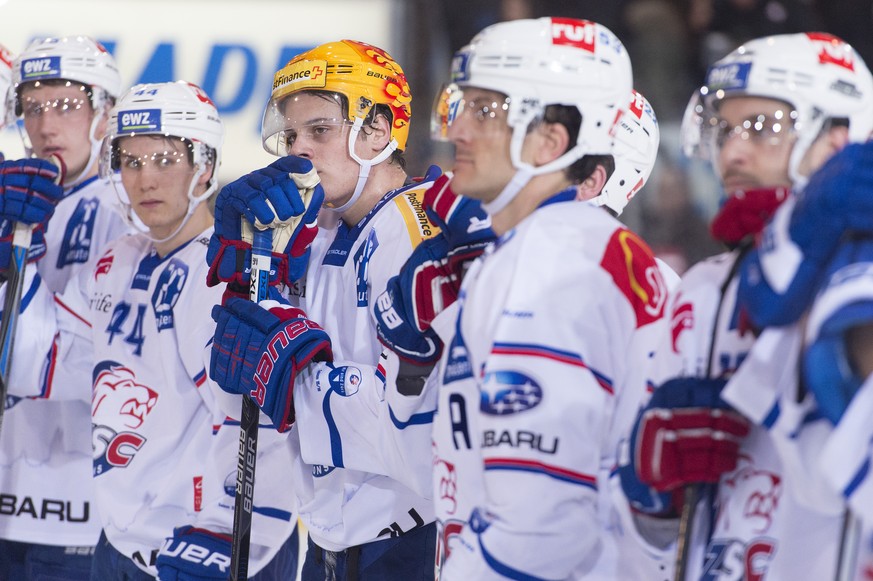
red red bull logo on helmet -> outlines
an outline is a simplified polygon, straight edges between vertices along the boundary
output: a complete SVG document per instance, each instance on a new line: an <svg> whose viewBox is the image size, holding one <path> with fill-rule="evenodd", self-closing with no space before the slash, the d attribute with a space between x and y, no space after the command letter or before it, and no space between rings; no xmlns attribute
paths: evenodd
<svg viewBox="0 0 873 581"><path fill-rule="evenodd" d="M854 71L854 58L853 51L849 45L839 38L833 35L825 33L806 33L809 39L820 47L819 60L820 64L831 64L842 67L850 71Z"/></svg>
<svg viewBox="0 0 873 581"><path fill-rule="evenodd" d="M625 229L619 229L612 236L605 250L600 266L610 273L614 282L628 300L635 313L638 328L662 318L667 297L667 288L658 266L648 246L634 233Z"/></svg>
<svg viewBox="0 0 873 581"><path fill-rule="evenodd" d="M596 40L596 27L595 23L588 21L569 18L552 18L551 32L553 44L558 45L570 46L591 52L595 52Z"/></svg>

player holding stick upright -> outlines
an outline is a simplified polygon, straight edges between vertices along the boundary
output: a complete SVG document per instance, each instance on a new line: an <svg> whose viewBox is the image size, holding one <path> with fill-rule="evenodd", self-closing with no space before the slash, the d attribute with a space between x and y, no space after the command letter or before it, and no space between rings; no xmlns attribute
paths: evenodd
<svg viewBox="0 0 873 581"><path fill-rule="evenodd" d="M122 87L113 57L98 43L88 37L37 38L13 61L9 116L19 120L26 154L45 160L56 154L66 163L67 173L63 190L52 183L58 171L39 159L7 161L0 165L1 262L8 263L12 222L37 224L28 257L35 265L26 270L39 272L38 284L59 293L107 241L127 231L122 219L109 207L116 201L110 185L96 175L100 142L106 130L109 111ZM80 401L49 401L39 379L16 379L17 370L26 374L35 368L34 353L19 342L16 352L28 360L12 370L9 388L41 393L39 398L7 398L0 444L0 495L14 504L0 514L0 578L23 579L58 574L67 579L87 579L100 526L94 505L88 403ZM26 285L23 296L28 296L36 287Z"/></svg>
<svg viewBox="0 0 873 581"><path fill-rule="evenodd" d="M297 56L276 73L262 128L265 148L282 159L223 188L217 199L217 225L210 247L211 278L230 282L223 305L215 307L216 328L211 374L225 391L252 397L279 430L289 430L296 457L282 477L275 473L258 477L259 486L268 479L285 481L298 499L300 516L309 531L309 545L303 569L303 579L432 580L436 539L431 500L400 481L383 474L346 468L348 433L353 439L360 419L346 412L346 400L365 401L371 410L380 409L386 386L374 316L375 300L418 243L437 232L421 209L422 197L439 169L433 168L421 183L410 183L403 166L412 96L401 68L384 50L358 41L344 40L323 45ZM283 233L281 223L274 235L273 299L256 306L244 299L249 274L236 266L249 264L249 245L240 240L242 219L280 222L301 211L306 204L287 177L287 167L308 168L315 166L325 193L325 206L312 205L300 229ZM295 409L300 392L315 396L318 405ZM311 462L310 454L328 449L329 461ZM231 398L225 409L231 414L239 414L239 398ZM429 436L430 423L411 426L410 431ZM417 481L429 479L428 465ZM314 211L319 211L317 235L314 220Z"/></svg>
<svg viewBox="0 0 873 581"><path fill-rule="evenodd" d="M865 140L873 127L873 78L858 54L841 40L828 34L805 33L752 40L711 67L705 84L691 100L682 127L687 146L711 160L728 196L711 226L713 235L733 249L693 267L684 277L672 309L672 332L662 338L657 356L657 389L640 416L631 438L630 462L621 472L623 486L635 508L645 513L674 518L685 486L704 482L714 485L704 496L689 548L687 579L728 579L743 571L746 578L764 577L768 579L831 578L835 569L842 514L825 507L811 508L800 502L804 484L789 474L768 431L748 409L761 405L774 374L779 375L787 363L771 353L769 375L756 377L754 388L743 393L723 387L730 376L740 369L755 341L755 330L736 304L740 263L777 207L803 188L812 173L849 142ZM716 508L712 525L705 520Z"/></svg>
<svg viewBox="0 0 873 581"><path fill-rule="evenodd" d="M91 403L94 483L103 532L95 554L91 579L142 579L227 579L230 571L230 541L238 432L203 385L207 380L203 352L212 336L211 301L220 299L223 287L207 289L205 257L213 220L207 201L215 191L224 130L213 103L197 86L182 82L138 85L122 96L113 111L100 162L101 174L113 181L125 218L140 231L110 242L90 269L70 282L63 294L54 296L40 286L22 315L21 338L51 353L48 364L31 372L44 375L54 398L88 398ZM268 479L255 496L255 524L250 569L254 579L290 578L296 570L293 500L284 487L272 488ZM265 435L259 459L267 471L274 456L287 463L286 438L272 432Z"/></svg>

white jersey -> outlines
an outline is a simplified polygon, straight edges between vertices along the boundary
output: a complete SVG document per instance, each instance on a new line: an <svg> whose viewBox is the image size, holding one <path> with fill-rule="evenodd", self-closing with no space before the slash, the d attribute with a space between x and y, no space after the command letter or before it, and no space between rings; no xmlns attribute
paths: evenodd
<svg viewBox="0 0 873 581"><path fill-rule="evenodd" d="M386 371L374 313L376 297L385 290L388 280L398 273L414 248L423 240L439 232L431 226L420 204L431 182L424 182L389 192L365 218L352 228L340 221L335 227L322 227L313 243L305 285L291 290L290 300L324 328L331 338L334 364L312 364L297 378L294 397L297 420L291 432L300 445L295 484L301 519L316 543L327 550L342 550L352 546L393 537L434 520L431 500L417 483L429 482L430 467L426 451L417 466L404 465L401 452L414 440L428 449L430 421L413 426L394 441L385 440L382 449L363 444L373 436L368 423L377 424L391 413L385 405Z"/></svg>
<svg viewBox="0 0 873 581"><path fill-rule="evenodd" d="M457 323L438 370L441 385L433 435L435 508L440 530L441 551L447 559L441 570L442 580L524 578L573 579L670 579L668 555L646 548L637 537L627 507L616 495L614 476L619 443L630 428L646 389L646 369L653 338L657 337L669 291L647 245L601 209L571 202L551 203L537 210L487 251L467 272L459 298ZM565 201L560 193L551 202Z"/></svg>
<svg viewBox="0 0 873 581"><path fill-rule="evenodd" d="M873 459L873 426L870 421L873 410L873 377L868 377L855 395L838 424L834 426L818 412L814 396L798 390L800 354L814 339L822 322L831 314L846 306L873 301L873 266L868 262L858 262L844 267L832 275L827 286L816 298L804 323L765 330L752 350L748 360L727 386L726 397L766 433L777 451L788 483L799 483L792 487L798 502L817 514L828 515L830 538L819 538L820 543L829 543L833 553L838 551L842 524L847 508L862 521L861 541L848 541L847 552L858 549L858 559L843 566L854 567L854 574L840 579L873 580L873 480L870 476L870 464ZM829 578L834 578L838 565L831 554ZM793 557L804 567L810 564L800 553ZM781 361L778 367L771 364L774 359Z"/></svg>
<svg viewBox="0 0 873 581"><path fill-rule="evenodd" d="M100 524L94 503L91 473L90 406L84 401L55 401L44 399L12 399L8 400L0 436L0 538L15 541L51 545L84 546L95 545L99 536ZM59 292L107 243L127 230L125 224L112 207L116 202L116 195L110 183L95 177L69 190L58 204L48 226L46 237L47 253L34 267L49 290ZM22 342L16 342L16 353L28 355L26 362L19 361L13 368L38 364L38 354L27 349ZM25 287L24 301L28 300L33 287ZM31 392L38 385L28 385L25 389ZM9 385L14 394L18 386Z"/></svg>
<svg viewBox="0 0 873 581"><path fill-rule="evenodd" d="M736 469L723 475L718 485L701 501L689 555L687 579L712 581L744 578L777 581L832 578L841 523L839 517L804 506L798 499L805 482L789 477L771 436L762 425L753 422L750 432L741 445ZM736 266L741 258L739 250L718 255L695 265L684 276L673 302L670 333L665 336L657 355L657 386L673 377L728 378L740 369L734 379L741 377L747 368L749 353L756 341L752 331L744 331L736 306L738 280ZM756 406L772 380L792 367L790 349L771 352L766 375L757 374L745 396L735 394L729 385L722 393L723 398L750 419L749 406Z"/></svg>
<svg viewBox="0 0 873 581"><path fill-rule="evenodd" d="M91 272L83 272L56 298L41 287L21 317L22 326L57 323L58 338L51 348L51 360L42 373L52 396L86 399L91 409L94 483L103 529L113 547L153 575L156 553L175 527L190 525L226 534L231 533L239 435L238 423L229 421L217 404L210 389L201 389L208 377L202 353L215 332L211 306L220 302L224 286L206 288L206 251L212 228L164 257L158 256L151 241L143 235L127 235L107 245ZM293 497L282 479L262 479L256 487L250 572L256 573L270 560L294 527ZM258 468L268 473L289 462L286 438L266 428L259 442Z"/></svg>

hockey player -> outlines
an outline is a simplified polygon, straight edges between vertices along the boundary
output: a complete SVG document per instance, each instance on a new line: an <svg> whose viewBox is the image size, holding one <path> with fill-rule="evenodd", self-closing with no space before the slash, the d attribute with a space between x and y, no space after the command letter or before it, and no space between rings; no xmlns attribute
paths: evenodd
<svg viewBox="0 0 873 581"><path fill-rule="evenodd" d="M382 474L346 468L345 437L355 438L359 419L346 412L345 399L361 400L378 409L386 387L374 317L374 301L419 242L437 232L421 209L421 200L438 170L433 167L421 183L408 183L403 156L409 127L411 95L401 67L383 50L357 41L345 40L322 45L298 56L277 72L262 126L265 149L283 158L224 187L217 199L217 224L210 248L210 277L230 281L230 294L242 294L248 275L236 265L248 263L248 246L240 241L241 218L268 224L301 212L304 204L287 172L304 172L314 165L324 190L324 207L314 198L299 225L292 231L279 224L274 235L274 266L275 300L257 305L230 295L213 313L217 323L210 374L224 390L254 398L278 429L289 431L297 457L287 470L310 539L302 577L307 580L336 579L432 579L436 538L431 500L398 480ZM318 403L294 410L300 393L312 394ZM313 463L310 454L328 448L330 461ZM228 413L239 414L238 397L227 406ZM270 359L269 369L256 363L262 356ZM428 434L430 425L409 427ZM320 225L313 241L315 211ZM427 468L418 480L430 478Z"/></svg>
<svg viewBox="0 0 873 581"><path fill-rule="evenodd" d="M91 269L78 276L55 298L40 286L22 315L22 325L21 340L45 343L46 329L57 333L48 365L30 373L43 374L53 397L87 397L91 401L93 473L103 530L95 555L90 579L124 578L129 579L228 578L238 431L217 405L210 389L200 389L206 380L203 351L212 336L211 300L220 300L222 288L205 288L207 246L213 225L207 200L215 192L224 129L213 104L199 87L181 82L134 86L112 111L100 164L101 174L114 183L125 218L141 231L109 243ZM297 558L292 497L283 488L271 490L268 481L256 496L250 570L266 579L293 577ZM267 470L273 452L286 462L287 446L284 437L266 433L259 453Z"/></svg>
<svg viewBox="0 0 873 581"><path fill-rule="evenodd" d="M45 256L27 270L39 272L38 284L59 293L107 241L127 230L122 220L110 207L116 197L108 183L97 177L98 148L108 122L108 111L121 91L121 81L113 58L100 44L87 37L37 38L13 62L8 116L19 121L27 156L44 159L56 154L67 164L63 191L52 184L58 170L38 159L7 161L0 166L1 200L13 200L12 192L38 199L33 212L19 217L15 205L3 203L2 249L4 268L9 259L9 237L13 222L38 223L51 216L51 227L44 233L37 227L29 255L30 262ZM0 439L0 578L32 579L55 575L68 579L88 579L94 544L98 541L100 522L94 506L88 403L82 402L9 397L7 401ZM13 366L12 372L34 364L31 360ZM19 344L17 355L35 355ZM34 287L25 287L25 297L34 291ZM37 389L38 383L19 387Z"/></svg>
<svg viewBox="0 0 873 581"><path fill-rule="evenodd" d="M846 143L864 140L873 128L873 77L855 51L838 38L826 34L806 33L776 36L750 41L717 63L708 71L706 85L693 97L683 121L685 143L711 159L728 196L712 225L713 235L733 249L695 266L684 277L672 306L672 330L662 339L656 359L657 387L631 434L629 464L621 469L622 484L634 506L643 513L674 517L686 494L696 495L699 483L708 483L689 544L687 579L765 578L769 579L830 578L836 569L842 515L826 505L811 506L802 501L807 483L791 475L766 427L778 417L761 415L773 386L791 365L783 351L761 337L756 344L767 352L768 370L740 389L733 386L749 365L748 357L756 335L736 303L740 263L777 207L804 187L810 175ZM726 389L724 385L738 367L740 371Z"/></svg>

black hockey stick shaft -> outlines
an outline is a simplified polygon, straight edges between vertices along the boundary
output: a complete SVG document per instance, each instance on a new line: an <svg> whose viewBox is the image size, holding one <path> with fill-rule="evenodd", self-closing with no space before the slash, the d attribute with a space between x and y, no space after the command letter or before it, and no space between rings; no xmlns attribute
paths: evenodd
<svg viewBox="0 0 873 581"><path fill-rule="evenodd" d="M251 535L259 418L259 409L251 398L245 395L242 399L241 419L232 542L231 567L231 580L236 581L245 581L248 577L248 569ZM272 244L272 231L253 228L252 259L250 285L250 299L256 303L267 298Z"/></svg>

